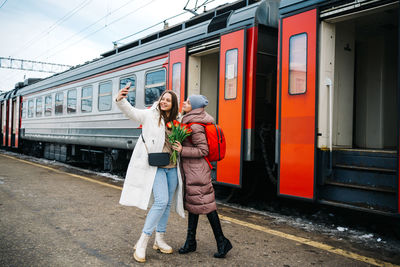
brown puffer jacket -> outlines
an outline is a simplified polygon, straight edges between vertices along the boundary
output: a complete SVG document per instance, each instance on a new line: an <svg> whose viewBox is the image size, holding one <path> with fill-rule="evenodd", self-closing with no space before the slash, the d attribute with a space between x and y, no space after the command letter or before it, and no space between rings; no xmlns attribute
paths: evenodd
<svg viewBox="0 0 400 267"><path fill-rule="evenodd" d="M211 170L204 157L208 155L208 146L204 127L194 123L191 127L192 131L192 135L184 140L182 144L183 148L181 152L182 173L184 174L184 191L185 189L184 205L185 209L194 214L206 214L216 210L216 205L214 191L211 179ZM213 117L203 110L205 108L198 108L187 113L182 119L183 123L188 124L193 122L202 123L210 123L214 122Z"/></svg>

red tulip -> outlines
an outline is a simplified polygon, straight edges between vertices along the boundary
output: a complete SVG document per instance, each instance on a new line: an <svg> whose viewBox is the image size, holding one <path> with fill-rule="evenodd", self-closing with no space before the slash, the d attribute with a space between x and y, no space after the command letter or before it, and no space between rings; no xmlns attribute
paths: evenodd
<svg viewBox="0 0 400 267"><path fill-rule="evenodd" d="M190 135L192 131L187 124L180 123L179 121L175 120L174 120L171 125L171 122L167 123L168 128L170 124L172 129L170 134L168 136L169 140L171 144L175 143L175 141L179 141L181 144L185 138ZM177 157L177 151L174 150L171 155L171 158L172 162L176 163Z"/></svg>

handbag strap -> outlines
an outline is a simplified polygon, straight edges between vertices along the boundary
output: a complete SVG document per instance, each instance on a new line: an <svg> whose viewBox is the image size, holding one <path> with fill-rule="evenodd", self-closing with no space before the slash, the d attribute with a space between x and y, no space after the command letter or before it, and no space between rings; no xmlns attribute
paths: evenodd
<svg viewBox="0 0 400 267"><path fill-rule="evenodd" d="M144 139L143 134L141 134L142 139L147 152L149 154L147 146Z"/></svg>

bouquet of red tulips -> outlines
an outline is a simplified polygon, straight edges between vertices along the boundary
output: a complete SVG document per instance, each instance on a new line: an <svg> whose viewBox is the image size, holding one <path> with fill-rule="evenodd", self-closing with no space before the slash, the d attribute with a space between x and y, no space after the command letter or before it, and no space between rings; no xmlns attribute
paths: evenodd
<svg viewBox="0 0 400 267"><path fill-rule="evenodd" d="M172 121L174 122L168 122L166 126L170 129L171 129L171 134L168 135L170 143L174 145L175 141L179 141L181 144L185 138L190 135L191 135L192 131L188 125L180 122L176 120ZM174 164L176 164L177 160L177 151L175 150L174 149L171 155L171 159Z"/></svg>

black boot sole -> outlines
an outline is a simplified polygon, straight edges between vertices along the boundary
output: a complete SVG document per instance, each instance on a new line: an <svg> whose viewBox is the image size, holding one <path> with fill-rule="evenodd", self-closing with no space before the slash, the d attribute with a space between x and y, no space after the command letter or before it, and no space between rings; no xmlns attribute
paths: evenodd
<svg viewBox="0 0 400 267"><path fill-rule="evenodd" d="M233 247L229 240L228 239L226 246L224 248L224 252L222 253L218 252L214 254L214 257L217 258L225 258L226 255Z"/></svg>

